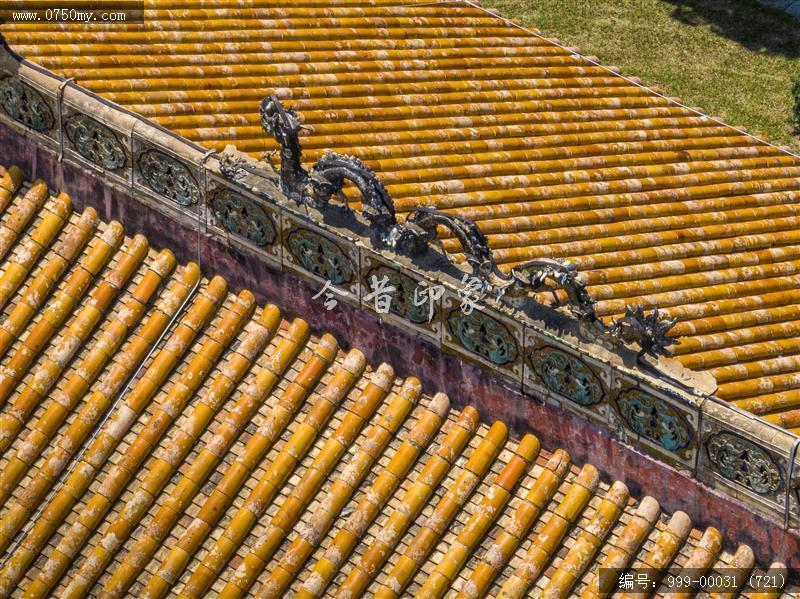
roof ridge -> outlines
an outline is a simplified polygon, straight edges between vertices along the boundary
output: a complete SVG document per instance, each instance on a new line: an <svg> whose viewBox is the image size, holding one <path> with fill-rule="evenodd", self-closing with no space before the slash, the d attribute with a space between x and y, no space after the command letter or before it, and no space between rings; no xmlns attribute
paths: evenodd
<svg viewBox="0 0 800 599"><path fill-rule="evenodd" d="M30 104L27 111L6 105L4 121L21 123L34 142L59 153L58 158L103 166L102 182L123 185L125 194L154 192L142 203L185 221L197 218L199 240L202 227L217 241L224 239L240 249L253 250L267 261L276 256L283 270L291 261L283 227L296 225L297 206L244 194L263 191L233 180L209 158L228 141L238 141L241 149L256 153L276 147L257 130L253 103L268 92L292 105L302 123L304 111L310 115L304 143L308 148L305 159L318 160L325 150L352 153L364 168L386 173L385 201L394 190L400 215L406 215L421 204L436 202L452 215L470 217L485 225L495 254L487 253L506 270L535 255L558 256L579 269L591 269L591 277L600 282L606 276L616 281L587 289L603 291L597 312L608 322L623 313L631 301L641 301L643 280L665 274L670 277L669 290L655 297L668 318L682 319L682 333L691 329L699 318L712 314L725 320L724 330L690 338L715 342L710 354L708 344L688 342L672 363L660 362L668 382L627 367L627 348L608 345L583 324L560 328L559 316L532 303L523 324L520 310L495 309L496 304L479 305L474 318L507 334L499 359L490 344L456 337L454 321L445 319L460 313L453 303L457 290L450 287L440 305L434 330L441 350L451 349L467 359L480 360L497 374L531 396L548 398L571 412L615 428L616 437L638 440L640 448L666 461L686 466L703 482L737 497L746 494L750 505L774 515L785 509L787 521L792 507L792 465L785 465L794 429L780 430L768 422L778 422L790 428L795 421L796 382L791 379L792 358L799 348L796 338L760 338L779 326L766 325L755 343L746 343L756 330L751 318L742 318L745 308L764 310L764 319L778 324L791 318L785 307L793 301L793 277L753 279L753 273L773 275L791 267L789 254L764 252L765 246L783 248L792 242L791 214L796 186L796 167L787 156L773 160L764 154L786 150L706 115L628 77L590 57L478 7L468 3L417 2L402 9L387 9L398 2L377 0L367 8L361 0L313 0L300 4L301 9L313 6L317 27L298 8L281 15L277 0L262 0L235 7L225 0L209 0L194 5L231 7L224 23L210 11L149 13L165 25L126 26L116 33L103 26L12 26L3 33L17 48L65 77L79 76L90 87L125 106L117 106L20 61L7 50L2 85L10 97ZM7 277L7 310L8 331L0 325L0 352L13 369L10 376L0 374L0 426L8 426L0 443L7 443L13 455L0 458L0 487L6 509L0 513L0 546L7 548L18 538L23 544L13 546L7 569L26 564L26 572L11 572L16 577L29 576L21 584L40 595L55 584L77 550L68 543L92 542L105 519L85 514L86 531L75 529L63 537L61 523L74 503L82 514L99 505L112 520L120 515L98 498L88 507L81 502L91 479L114 475L103 489L111 495L122 493L135 474L115 465L122 455L131 470L138 470L142 457L155 449L170 423L186 415L179 410L160 411L155 393L182 373L190 360L206 378L214 375L216 364L205 364L196 352L204 347L215 348L212 337L226 308L230 308L231 296L223 291L205 320L192 321L181 349L171 340L166 343L181 356L163 354L166 371L153 374L152 352L163 352L159 338L172 329L170 318L154 317L153 329L139 329L138 319L118 331L133 338L120 355L130 370L112 362L119 346L108 355L109 370L101 363L94 374L101 382L78 383L69 396L57 395L65 403L57 409L49 392L24 392L28 371L38 367L37 359L56 371L60 368L58 355L63 348L66 362L82 359L93 343L93 337L85 336L85 344L68 351L66 345L57 347L57 340L90 333L66 320L79 307L97 265L79 263L106 251L100 238L107 234L112 242L116 225L97 223L79 250L57 243L55 252L41 247L39 255L22 255L20 242L36 249L31 226L40 226L43 241L53 232L41 223L51 200L37 183L32 190L12 168L0 170L0 206L10 202L12 189L22 190L0 223L0 251L6 263L0 283ZM140 571L153 578L150 585L155 595L162 592L165 580L174 578L173 565L201 586L228 582L208 573L216 571L227 577L223 555L231 555L228 539L239 540L248 554L250 535L236 530L227 536L214 555L201 551L192 535L210 537L213 530L183 530L181 514L194 514L193 501L208 503L204 491L181 474L182 486L170 505L180 505L180 513L161 512L164 530L152 527L153 536L130 539L142 552L120 566L118 582L137 586ZM294 461L290 469L300 478L316 456L316 443L297 441L304 457L288 455L277 434L290 434L302 418L280 413L284 425L257 459ZM331 235L331 228L315 229L302 217L298 226L354 251L353 285L348 299L369 312L361 292L366 274L360 265L362 256L373 257L372 247ZM464 588L464 575L474 566L452 551L444 550L451 559L427 583L421 574L407 579L409 593L420 588L436 591L446 578L456 592ZM556 595L569 592L570 568L581 566L580 559L554 546L553 567L534 582ZM236 425L227 436L214 437L224 447L220 456L202 453L204 462L191 475L206 478L218 472L217 466L228 454L235 456L239 450L236 439L251 432ZM590 552L594 541L583 534L592 510L603 504L600 491L592 496L580 519L568 526L569 540ZM748 376L720 384L713 397L713 375L737 360L746 359ZM142 409L123 412L125 401L117 405L116 396L129 379L141 388ZM489 490L500 465L507 461L513 441L495 464L475 497L466 497L462 519ZM284 533L297 539L295 557L315 560L324 583L329 566L291 530ZM269 573L283 585L298 570L278 547L273 561L286 567ZM111 159L81 137L82 125L114 145ZM731 450L763 465L758 476L730 466ZM218 191L225 192L229 219L254 215L260 231L245 230L255 222L221 222ZM577 236L553 229L564 209L578 215L572 223L581 228ZM87 463L79 448L100 438L120 449L90 452L96 462ZM706 274L723 256L729 263L729 278L710 285ZM68 593L92 592L88 580L103 573L97 565L82 564L88 582L76 582ZM347 407L337 407L329 413L330 422L311 435L321 444ZM223 498L217 494L211 505L234 506L239 493L250 493L247 481L236 482L237 492ZM541 304L559 306L565 295L546 288L532 299ZM120 438L109 439L100 414L113 406L114 414L106 427L120 423ZM201 90L179 78L189 72L214 83L215 89ZM384 467L403 440L394 434L376 464ZM70 497L59 482L71 463L86 470L86 481L74 472L65 488L77 497ZM266 494L278 510L293 479ZM682 567L696 549L697 535L693 533L676 562ZM119 289L119 300L110 300L108 316L95 314L88 308L80 313L87 318L111 318L124 295ZM769 421L753 420L754 427L736 407L749 407L768 416ZM314 513L318 493L311 497L300 518L298 532ZM445 238L442 245L456 261L463 259L458 242ZM57 276L52 282L40 276L35 268L46 259ZM158 179L159 159L175 170L174 180ZM244 405L260 426L262 415L253 396ZM168 564L160 563L156 551L162 542L172 549ZM776 392L765 395L753 379L766 376ZM414 282L419 279L417 271L389 269L395 275ZM781 230L764 226L765 215L782 216ZM114 560L111 549L91 547L94 556L102 560ZM225 72L251 74L234 84L220 78ZM360 505L359 485L340 513ZM193 25L182 28L183 20L204 18L208 27ZM103 269L118 268L116 247ZM157 126L170 126L186 139L171 137ZM441 537L445 547L452 547L456 536L447 532ZM188 401L207 384L199 381L184 399ZM265 231L273 233L276 243L255 239ZM204 302L202 292L195 297L193 284L184 297ZM258 463L240 476L261 476ZM541 219L549 220L541 235L532 233ZM189 67L186 59L199 52L206 56ZM172 545L176 540L192 547L182 554ZM61 234L67 239L74 230L75 216ZM152 417L153 436L139 428ZM164 235L166 225L152 224L154 235ZM213 514L214 522L228 528L223 514ZM256 64L255 56L268 56L272 65ZM254 6L273 7L265 11L242 14ZM208 150L205 154L188 140L202 141ZM126 111L135 110L152 119L152 124ZM310 270L294 262L291 267L302 275ZM54 173L70 173L68 164L55 167ZM24 420L29 420L30 432L19 435ZM375 262L382 264L391 258L375 253ZM236 341L231 336L221 351L233 348ZM65 306L47 306L51 295ZM586 399L586 381L597 393ZM701 368L696 376L678 366ZM47 378L43 373L35 384L47 387ZM33 315L41 309L49 310L44 320ZM135 450L128 449L128 439L139 439ZM50 484L58 488L53 497L46 497ZM155 554L154 572L144 569ZM722 210L736 201L736 214ZM63 422L69 435L55 435ZM286 474L277 466L270 469L279 478ZM162 0L153 0L149 7L164 8ZM608 524L596 510L597 526ZM691 204L690 214L673 207ZM179 301L171 314L184 314ZM513 350L513 360L497 365L510 355L505 349ZM155 377L138 378L141 368ZM33 203L26 203L22 195L30 191ZM385 521L382 513L375 516L376 526ZM554 517L549 512L540 514L543 522ZM543 330L531 314L546 321ZM256 362L251 369L260 374L263 366ZM336 518L328 514L329 525L337 527ZM300 577L291 588L298 589L305 581ZM679 213L689 225L678 227ZM247 27L232 27L240 17ZM272 73L265 84L258 74ZM609 220L621 220L622 225L608 226ZM283 385L281 374L270 385ZM154 497L153 508L161 510L158 497ZM788 355L779 367L773 360ZM651 229L641 229L648 216ZM430 574L431 564L425 564L424 575ZM26 298L24 283L33 290ZM253 525L253 538L262 533ZM75 250L72 258L59 254ZM70 375L67 367L56 376ZM226 118L212 118L222 110ZM541 463L530 466L538 474ZM528 484L528 477L521 477L520 485ZM273 397L272 388L261 400ZM650 422L642 413L655 414ZM425 327L410 328L412 335ZM551 163L531 161L543 157ZM365 506L360 515L372 514ZM270 344L266 352L280 349ZM487 408L496 408L489 397ZM509 67L522 64L520 72ZM648 150L660 150L656 158ZM32 517L38 523L25 526ZM755 250L745 256L741 249ZM33 297L40 290L45 298ZM36 460L44 452L44 463ZM400 483L406 486L411 474ZM364 485L374 482L365 476ZM194 283L201 285L198 272ZM632 330L638 322L629 320ZM463 65L479 67L471 71Z"/></svg>

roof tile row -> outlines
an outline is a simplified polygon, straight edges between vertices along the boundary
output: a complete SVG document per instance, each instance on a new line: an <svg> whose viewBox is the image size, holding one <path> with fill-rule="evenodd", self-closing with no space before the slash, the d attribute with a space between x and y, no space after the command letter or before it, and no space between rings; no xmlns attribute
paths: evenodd
<svg viewBox="0 0 800 599"><path fill-rule="evenodd" d="M312 336L305 321L284 322L276 306L258 307L248 290L232 295L221 277L203 281L195 264L180 266L168 250L152 251L143 237L126 238L120 224L100 222L92 209L74 215L65 195L40 200L0 265L0 279L26 265L8 296L0 328L7 332L0 372L5 384L0 416L3 449L0 469L0 596L46 597L199 596L203 594L318 597L399 596L517 597L533 592L545 597L600 597L599 567L653 566L663 576L668 569L737 567L747 574L755 568L755 555L744 545L733 556L723 549L719 531L696 531L681 511L666 520L654 498L634 501L622 481L605 484L591 464L577 470L565 450L545 451L533 435L510 440L504 423L482 424L475 409L452 410L445 395L426 396L415 378L398 381L389 364L373 369L356 348L344 355L332 335ZM6 227L43 187L19 184L7 203L0 224ZM44 238L37 256L25 262L17 254L60 213L61 227ZM44 288L40 276L53 262L61 265ZM9 325L21 308L30 316ZM747 598L760 595L742 588Z"/></svg>
<svg viewBox="0 0 800 599"><path fill-rule="evenodd" d="M221 152L229 142L254 155L276 147L262 132L256 106L270 93L298 112L305 126L305 158L312 163L330 150L355 155L380 174L402 215L426 204L477 220L503 270L536 257L564 258L577 266L597 303L597 314L608 321L623 314L627 304L640 303L677 320L677 359L690 369L707 371L720 381L719 396L788 428L798 428L798 287L798 201L800 166L796 157L640 86L635 79L620 77L616 71L470 4L383 1L303 0L291 4L265 0L192 2L177 9L159 0L147 0L145 24L17 24L4 26L4 35L16 52L184 136ZM0 251L9 244L34 204L30 204L1 232ZM8 170L0 187L2 194L20 184L19 173ZM451 237L443 245L459 259L460 243Z"/></svg>

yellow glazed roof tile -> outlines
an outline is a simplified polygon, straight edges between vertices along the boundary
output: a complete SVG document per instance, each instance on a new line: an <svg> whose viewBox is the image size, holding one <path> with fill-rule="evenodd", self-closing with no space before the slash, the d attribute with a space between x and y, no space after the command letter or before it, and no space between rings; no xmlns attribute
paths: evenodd
<svg viewBox="0 0 800 599"><path fill-rule="evenodd" d="M146 0L145 24L5 24L3 34L18 53L191 140L220 151L230 142L255 155L277 148L259 127L258 103L270 93L298 112L304 126L305 159L313 163L330 150L356 155L381 176L401 215L427 204L477 220L503 270L535 257L562 257L577 266L597 303L597 314L608 321L623 314L626 304L640 303L677 319L677 359L691 369L706 371L724 381L720 395L792 429L799 426L800 340L796 306L800 293L799 215L800 161L773 146L666 99L573 52L467 4L387 0L262 0L194 0L177 7L161 0ZM19 205L0 230L0 253L11 244L34 204ZM22 179L10 168L0 183L0 206ZM751 382L777 371L785 375L776 389L765 391ZM458 256L458 240L445 238L444 247Z"/></svg>
<svg viewBox="0 0 800 599"><path fill-rule="evenodd" d="M142 236L127 237L119 224L100 222L92 211L68 215L66 197L43 199L0 265L0 280L11 266L23 269L17 285L7 291L5 321L30 301L41 272L56 260L59 274L34 301L38 313L8 328L2 372L9 381L0 410L0 597L242 596L273 597L506 597L538 592L544 597L598 597L598 567L648 564L664 575L669 568L717 569L735 567L749 573L755 566L753 552L744 545L731 555L717 529L696 530L683 512L665 515L654 497L632 498L623 482L605 483L590 463L578 468L563 449L541 448L536 437L510 438L505 423L485 424L472 407L454 410L445 394L425 395L417 378L398 379L387 363L374 368L357 348L344 353L332 335L313 336L304 320L286 322L275 305L257 306L251 292L230 293L223 278L202 279L196 264L179 265L169 250L153 251ZM57 209L64 222L36 256L25 262L16 253ZM20 183L9 200L2 219L28 201L28 187ZM85 238L66 247L64 235L74 235L88 218ZM46 326L37 343L27 341Z"/></svg>

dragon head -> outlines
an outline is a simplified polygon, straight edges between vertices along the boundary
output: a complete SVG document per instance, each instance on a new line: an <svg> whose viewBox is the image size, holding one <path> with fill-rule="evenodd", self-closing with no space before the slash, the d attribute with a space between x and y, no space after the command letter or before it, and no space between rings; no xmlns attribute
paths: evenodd
<svg viewBox="0 0 800 599"><path fill-rule="evenodd" d="M662 318L657 308L645 316L643 307L640 303L633 306L627 305L624 317L614 321L613 330L614 335L626 342L636 342L640 347L639 357L647 353L654 357L660 356L670 357L672 353L668 346L676 345L680 342L666 334L676 325L677 319L670 319Z"/></svg>
<svg viewBox="0 0 800 599"><path fill-rule="evenodd" d="M299 133L301 128L301 122L296 112L289 108L284 107L278 98L273 95L268 95L261 101L260 111L261 125L265 132L282 144L289 139L299 137Z"/></svg>

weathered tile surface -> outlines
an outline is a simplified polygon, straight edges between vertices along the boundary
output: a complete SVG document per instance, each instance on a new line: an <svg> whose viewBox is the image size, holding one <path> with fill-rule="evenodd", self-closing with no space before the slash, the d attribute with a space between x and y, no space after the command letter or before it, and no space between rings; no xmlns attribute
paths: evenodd
<svg viewBox="0 0 800 599"><path fill-rule="evenodd" d="M202 279L195 264L179 265L169 251L150 250L144 237L127 238L120 224L99 222L92 210L73 215L67 197L49 198L43 185L24 185L14 169L2 170L6 199L0 234L11 241L0 264L1 301L7 309L0 327L0 436L0 596L10 596L17 586L29 596L200 596L210 590L230 597L252 592L261 597L442 596L448 593L465 598L503 591L514 597L534 588L556 597L593 597L599 567L606 563L629 564L644 560L661 544L659 567L752 568L752 555L744 546L734 555L721 549L717 530L695 531L684 514L662 515L654 498L636 501L622 482L603 483L594 467L571 465L567 451L540 447L535 437L510 438L504 423L482 424L475 409L451 410L447 396L423 394L416 378L398 379L390 365L370 366L356 348L345 354L331 335L313 336L304 320L284 321L275 306L257 306L250 292L228 293L224 278ZM614 388L600 364L587 364L605 394ZM17 226L24 211L30 212L27 226Z"/></svg>
<svg viewBox="0 0 800 599"><path fill-rule="evenodd" d="M424 204L475 219L486 234L502 270L534 258L562 258L574 264L588 283L600 316L607 322L624 313L626 304L640 303L677 319L677 359L686 367L717 376L720 398L800 432L800 254L798 248L799 160L766 143L681 107L541 37L513 27L489 13L468 4L388 1L352 2L345 0L247 3L224 0L177 8L162 0L150 0L144 26L117 27L47 24L4 26L4 34L13 49L37 63L202 146L220 151L232 143L255 156L276 147L260 128L258 104L268 94L275 94L302 119L304 156L310 165L329 151L355 155L380 174L401 216ZM41 100L21 99L21 90L8 90L6 108L39 121L56 112L55 88ZM141 166L148 166L152 185L159 186L158 171L167 167L134 141L135 182L142 183ZM191 202L192 173L186 172L184 188L155 191L155 196ZM443 245L458 257L458 240L449 237ZM43 139L56 139L57 124ZM790 13L800 4L783 3Z"/></svg>

